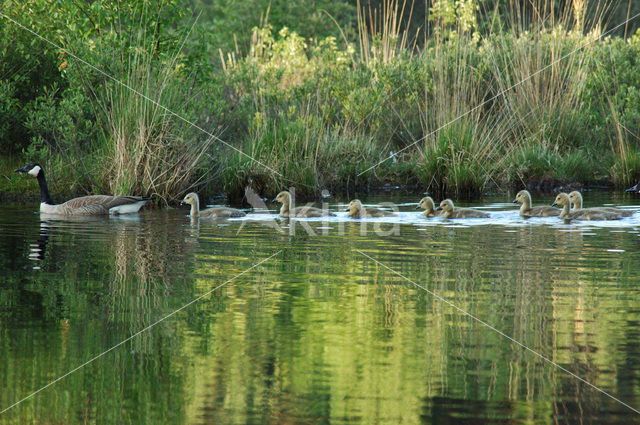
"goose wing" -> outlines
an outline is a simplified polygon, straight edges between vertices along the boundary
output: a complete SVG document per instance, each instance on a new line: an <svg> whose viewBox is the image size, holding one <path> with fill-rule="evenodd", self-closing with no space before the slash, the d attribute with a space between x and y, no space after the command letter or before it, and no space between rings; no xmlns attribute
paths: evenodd
<svg viewBox="0 0 640 425"><path fill-rule="evenodd" d="M121 196L99 195L91 195L72 199L60 205L60 209L66 213L94 215L95 214L108 214L110 209L119 206L137 203L151 199L137 196Z"/></svg>

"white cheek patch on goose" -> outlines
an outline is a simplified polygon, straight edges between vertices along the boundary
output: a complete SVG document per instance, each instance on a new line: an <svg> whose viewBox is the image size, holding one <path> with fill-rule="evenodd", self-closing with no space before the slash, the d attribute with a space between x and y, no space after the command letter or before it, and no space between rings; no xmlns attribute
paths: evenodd
<svg viewBox="0 0 640 425"><path fill-rule="evenodd" d="M36 165L29 171L28 170L28 174L33 175L31 176L37 177L37 176L41 170L41 167Z"/></svg>

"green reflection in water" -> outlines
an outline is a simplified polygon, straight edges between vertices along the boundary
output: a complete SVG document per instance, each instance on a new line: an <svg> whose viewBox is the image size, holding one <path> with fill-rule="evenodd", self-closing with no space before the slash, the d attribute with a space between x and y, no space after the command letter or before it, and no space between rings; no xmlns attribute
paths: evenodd
<svg viewBox="0 0 640 425"><path fill-rule="evenodd" d="M319 235L279 233L258 222L241 223L204 221L192 225L182 211L150 211L135 218L47 221L19 206L0 211L0 261L4 274L0 287L0 410L6 407L279 250L283 251L276 257L0 416L0 423L365 423L525 423L638 423L636 414L441 302L355 251L362 251L633 406L640 407L640 289L638 235L636 227L610 228L557 227L524 223L519 226L488 225L465 227L399 225L399 234L384 237L361 233L361 223L330 224L310 223Z"/></svg>

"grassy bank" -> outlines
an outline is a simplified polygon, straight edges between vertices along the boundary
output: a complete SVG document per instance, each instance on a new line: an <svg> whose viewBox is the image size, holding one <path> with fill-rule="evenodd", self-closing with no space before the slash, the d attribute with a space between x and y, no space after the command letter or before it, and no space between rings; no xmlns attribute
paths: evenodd
<svg viewBox="0 0 640 425"><path fill-rule="evenodd" d="M38 84L34 77L27 81L0 80L0 113L25 135L4 154L47 163L47 169L74 191L155 195L168 203L192 190L240 197L248 185L266 197L293 185L301 196L312 196L327 188L356 188L394 184L415 184L439 196L475 197L491 186L519 186L542 181L611 184L621 188L640 178L639 140L640 130L640 71L636 65L640 52L640 37L618 38L605 37L597 14L585 21L584 14L595 2L561 11L551 20L545 10L525 25L510 23L505 15L481 13L473 1L465 8L432 8L427 36L405 25L413 13L409 6L391 1L372 11L359 5L352 28L343 28L344 37L303 37L285 27L276 29L266 23L253 31L246 49L212 52L206 33L180 23L180 15L169 14L177 4L170 2L162 23L151 32L149 11L142 8L117 21L106 11L99 12L121 31L108 34L87 26L85 41L70 42L68 48L126 84L126 88L51 46L41 45L41 64L50 76L30 98L18 98L19 84ZM31 21L45 33L59 24L35 13ZM29 34L4 32L2 38L28 40ZM4 52L5 56L29 63L22 52ZM9 182L2 190L23 190ZM12 2L16 16L22 7Z"/></svg>

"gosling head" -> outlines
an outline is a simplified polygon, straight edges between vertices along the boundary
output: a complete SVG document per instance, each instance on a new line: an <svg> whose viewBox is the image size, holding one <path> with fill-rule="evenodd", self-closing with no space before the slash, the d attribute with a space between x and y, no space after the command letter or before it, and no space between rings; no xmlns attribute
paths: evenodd
<svg viewBox="0 0 640 425"><path fill-rule="evenodd" d="M290 199L290 193L287 191L281 191L273 200L273 202L279 202L283 204L287 204L288 206Z"/></svg>
<svg viewBox="0 0 640 425"><path fill-rule="evenodd" d="M416 209L420 209L420 208L424 209L428 213L432 213L435 209L435 205L433 200L431 197L427 196L428 197L423 197L416 208Z"/></svg>
<svg viewBox="0 0 640 425"><path fill-rule="evenodd" d="M199 200L197 194L193 192L191 192L186 195L182 201L181 204L197 205Z"/></svg>
<svg viewBox="0 0 640 425"><path fill-rule="evenodd" d="M351 201L348 205L347 210L351 215L355 214L363 208L362 204L360 200L356 199Z"/></svg>
<svg viewBox="0 0 640 425"><path fill-rule="evenodd" d="M21 168L15 170L15 172L23 172L37 178L42 172L42 167L37 163L31 163Z"/></svg>
<svg viewBox="0 0 640 425"><path fill-rule="evenodd" d="M552 205L553 206L563 206L570 205L571 202L569 196L565 193L559 193L556 197Z"/></svg>
<svg viewBox="0 0 640 425"><path fill-rule="evenodd" d="M513 203L518 203L523 204L528 201L528 203L531 203L531 198L530 193L526 190L522 190L517 193L517 194L514 200L513 199Z"/></svg>
<svg viewBox="0 0 640 425"><path fill-rule="evenodd" d="M568 195L570 200L574 205L578 205L582 206L583 199L581 193L577 191L573 191Z"/></svg>
<svg viewBox="0 0 640 425"><path fill-rule="evenodd" d="M439 206L436 210L444 210L445 212L449 212L453 211L454 207L454 205L451 199L446 199L442 201Z"/></svg>

